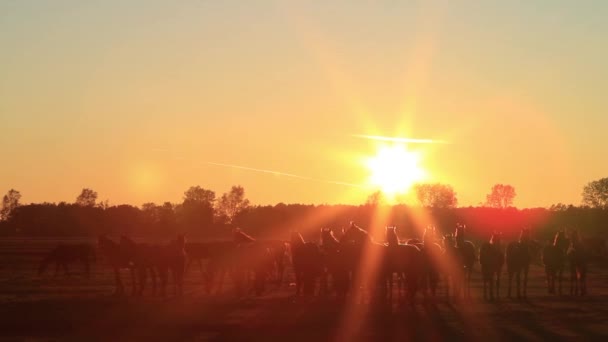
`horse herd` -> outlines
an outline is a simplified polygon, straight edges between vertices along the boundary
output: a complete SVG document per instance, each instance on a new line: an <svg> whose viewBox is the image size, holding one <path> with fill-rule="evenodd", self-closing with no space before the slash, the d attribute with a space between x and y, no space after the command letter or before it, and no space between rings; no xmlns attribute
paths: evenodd
<svg viewBox="0 0 608 342"><path fill-rule="evenodd" d="M163 244L138 243L123 235L118 242L103 236L98 237L97 253L94 246L86 244L57 246L43 259L39 268L39 274L43 273L49 264L56 263L56 272L62 267L67 274L69 263L79 261L85 264L85 274L89 276L90 264L98 253L114 271L115 294L123 294L125 290L121 275L123 268L131 274L132 295L143 295L149 277L152 282L152 294L166 295L169 278L174 283L174 295L182 295L185 272L191 264L197 263L203 276L203 287L207 293L221 293L227 274L232 280L237 294L262 294L270 283L282 285L287 261L290 255L294 275L296 296L311 296L315 295L360 298L368 297L380 300L392 300L395 291L400 299L413 303L418 293L428 300L440 297L440 288L447 300L471 296L471 278L475 264L480 263L484 299L493 300L500 297L501 275L506 264L507 286L507 297L527 298L528 275L531 262L540 254L545 268L548 292L562 294L563 273L568 268L570 272L570 295L583 295L587 293L586 278L588 257L577 230L567 236L563 230L557 233L553 242L544 246L533 240L529 229L522 229L519 239L502 246L501 234L495 233L477 249L473 243L465 239L466 226L458 224L453 233L441 235L435 227L430 226L425 229L421 239L399 240L396 227L385 227L386 243L378 243L363 229L351 222L350 226L337 237L331 229L322 228L320 243L306 242L300 233L292 231L290 241L274 240L256 240L239 229L234 229L232 240L197 243L188 243L183 235Z"/></svg>

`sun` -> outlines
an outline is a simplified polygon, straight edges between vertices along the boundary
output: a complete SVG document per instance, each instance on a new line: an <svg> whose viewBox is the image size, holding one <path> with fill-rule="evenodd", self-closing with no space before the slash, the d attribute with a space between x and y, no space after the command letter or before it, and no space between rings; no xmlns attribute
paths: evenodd
<svg viewBox="0 0 608 342"><path fill-rule="evenodd" d="M387 196L394 197L395 195L407 193L413 184L425 178L426 174L420 165L420 155L418 152L408 151L404 145L398 144L379 147L376 155L367 159L366 164L370 172L369 183L373 186L378 188Z"/></svg>

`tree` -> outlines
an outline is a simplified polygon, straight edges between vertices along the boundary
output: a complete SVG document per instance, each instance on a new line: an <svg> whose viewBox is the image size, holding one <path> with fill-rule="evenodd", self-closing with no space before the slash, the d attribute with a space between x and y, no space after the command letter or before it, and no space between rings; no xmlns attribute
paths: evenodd
<svg viewBox="0 0 608 342"><path fill-rule="evenodd" d="M171 207L171 211L179 218L187 230L193 232L203 227L207 227L213 224L215 195L215 192L202 188L199 186L191 186L184 194L184 199L183 204L179 207ZM165 203L163 206L163 211L168 212L170 207L170 203Z"/></svg>
<svg viewBox="0 0 608 342"><path fill-rule="evenodd" d="M216 211L217 211L217 215L220 219L220 220L230 224L233 223L235 217L240 213L249 208L250 204L249 200L245 198L245 192L243 186L232 186L230 192L224 193L218 201Z"/></svg>
<svg viewBox="0 0 608 342"><path fill-rule="evenodd" d="M386 203L386 200L384 195L382 191L378 190L367 197L365 205L372 206L377 207L375 206L381 205Z"/></svg>
<svg viewBox="0 0 608 342"><path fill-rule="evenodd" d="M11 188L3 198L2 204L2 208L0 210L0 220L8 220L11 214L20 204L21 195L19 191L12 189Z"/></svg>
<svg viewBox="0 0 608 342"><path fill-rule="evenodd" d="M210 190L204 189L199 186L191 186L184 194L184 205L191 203L206 204L212 206L215 199L215 192Z"/></svg>
<svg viewBox="0 0 608 342"><path fill-rule="evenodd" d="M507 208L512 206L513 200L516 195L514 187L510 185L496 184L492 188L490 194L486 195L486 206L494 208Z"/></svg>
<svg viewBox="0 0 608 342"><path fill-rule="evenodd" d="M583 197L582 201L584 205L596 208L601 208L608 209L608 178L603 178L598 180L590 182L583 188L582 197Z"/></svg>
<svg viewBox="0 0 608 342"><path fill-rule="evenodd" d="M80 206L87 207L94 207L98 196L97 192L93 191L94 190L85 187L77 198L75 203Z"/></svg>
<svg viewBox="0 0 608 342"><path fill-rule="evenodd" d="M419 202L423 207L442 208L452 208L457 206L457 199L456 194L451 186L438 183L433 184L419 184L415 185L414 189Z"/></svg>

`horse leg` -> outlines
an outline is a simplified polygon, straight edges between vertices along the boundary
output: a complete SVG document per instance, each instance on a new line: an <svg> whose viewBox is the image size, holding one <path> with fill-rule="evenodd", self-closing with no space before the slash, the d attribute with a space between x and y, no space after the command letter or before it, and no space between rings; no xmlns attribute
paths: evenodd
<svg viewBox="0 0 608 342"><path fill-rule="evenodd" d="M132 293L130 294L135 295L137 292L137 286L136 273L136 269L133 267L130 268L131 277Z"/></svg>
<svg viewBox="0 0 608 342"><path fill-rule="evenodd" d="M513 272L509 270L508 271L508 292L507 297L510 298L511 298L511 292L512 284Z"/></svg>
<svg viewBox="0 0 608 342"><path fill-rule="evenodd" d="M571 267L570 270L570 294L571 296L578 292L576 288L577 284L576 283L577 281L576 276L576 271L575 267Z"/></svg>
<svg viewBox="0 0 608 342"><path fill-rule="evenodd" d="M137 292L137 295L142 296L145 288L146 279L147 275L147 271L145 267L143 267L138 269L139 284L139 288Z"/></svg>
<svg viewBox="0 0 608 342"><path fill-rule="evenodd" d="M557 273L558 289L558 294L561 295L562 295L562 283L563 273L563 269L559 269Z"/></svg>
<svg viewBox="0 0 608 342"><path fill-rule="evenodd" d="M587 294L586 273L587 273L586 266L582 266L580 271L581 293L583 296Z"/></svg>
<svg viewBox="0 0 608 342"><path fill-rule="evenodd" d="M84 264L85 276L88 280L90 277L90 265L89 260L84 260L83 262Z"/></svg>
<svg viewBox="0 0 608 342"><path fill-rule="evenodd" d="M501 273L499 270L496 275L496 299L498 300L500 297L500 279Z"/></svg>
<svg viewBox="0 0 608 342"><path fill-rule="evenodd" d="M154 267L151 267L150 270L150 275L152 283L152 291L153 295L156 295L157 293L157 286L156 271Z"/></svg>
<svg viewBox="0 0 608 342"><path fill-rule="evenodd" d="M521 297L521 270L518 270L515 275L516 287L517 294L517 298L520 299Z"/></svg>
<svg viewBox="0 0 608 342"><path fill-rule="evenodd" d="M125 293L124 292L124 286L121 279L119 267L114 267L115 280L116 286L115 293L116 295Z"/></svg>
<svg viewBox="0 0 608 342"><path fill-rule="evenodd" d="M527 285L528 281L529 265L528 265L524 267L523 272L523 298L527 298Z"/></svg>

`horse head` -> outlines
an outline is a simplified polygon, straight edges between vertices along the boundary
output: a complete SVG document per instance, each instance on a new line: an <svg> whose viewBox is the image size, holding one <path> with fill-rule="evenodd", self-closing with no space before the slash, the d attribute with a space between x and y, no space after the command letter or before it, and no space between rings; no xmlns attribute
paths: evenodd
<svg viewBox="0 0 608 342"><path fill-rule="evenodd" d="M443 238L443 242L444 248L455 248L455 240L453 234L445 234Z"/></svg>
<svg viewBox="0 0 608 342"><path fill-rule="evenodd" d="M531 232L530 228L522 228L521 231L519 240L520 244L522 242L526 243L530 241L531 237Z"/></svg>
<svg viewBox="0 0 608 342"><path fill-rule="evenodd" d="M305 243L303 236L297 231L292 231L291 233L291 237L290 239L292 246L299 245L304 245Z"/></svg>
<svg viewBox="0 0 608 342"><path fill-rule="evenodd" d="M494 232L491 237L490 242L491 244L496 245L500 245L502 237L502 233L500 232Z"/></svg>

